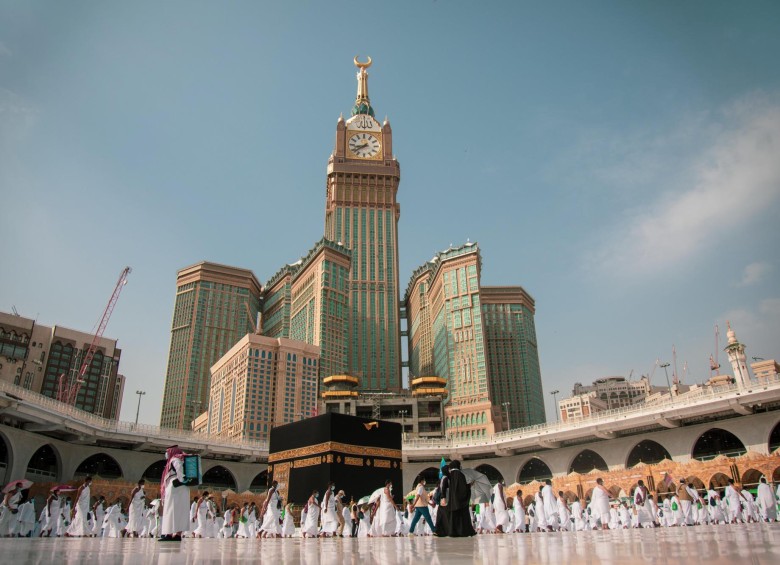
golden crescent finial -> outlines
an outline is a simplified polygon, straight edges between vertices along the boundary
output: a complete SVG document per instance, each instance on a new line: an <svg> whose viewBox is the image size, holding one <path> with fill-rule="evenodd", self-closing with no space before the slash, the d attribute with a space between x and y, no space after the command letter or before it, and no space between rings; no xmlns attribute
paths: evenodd
<svg viewBox="0 0 780 565"><path fill-rule="evenodd" d="M370 67L372 63L372 60L370 56L367 56L367 61L368 62L364 63L359 62L358 57L360 57L356 55L354 59L354 65L359 68L362 69L366 69Z"/></svg>

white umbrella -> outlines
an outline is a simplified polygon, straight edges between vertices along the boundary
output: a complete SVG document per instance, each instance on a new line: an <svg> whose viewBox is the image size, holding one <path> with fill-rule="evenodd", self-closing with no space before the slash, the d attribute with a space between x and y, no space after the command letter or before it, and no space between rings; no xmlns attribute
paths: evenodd
<svg viewBox="0 0 780 565"><path fill-rule="evenodd" d="M383 487L374 491L370 496L368 502L369 504L373 503L381 497L383 490L384 492L384 487Z"/></svg>
<svg viewBox="0 0 780 565"><path fill-rule="evenodd" d="M361 506L369 503L370 497L368 496L364 496L357 501L357 504Z"/></svg>
<svg viewBox="0 0 780 565"><path fill-rule="evenodd" d="M482 503L490 502L492 491L492 486L487 476L473 469L461 469L467 481L471 486L471 502Z"/></svg>

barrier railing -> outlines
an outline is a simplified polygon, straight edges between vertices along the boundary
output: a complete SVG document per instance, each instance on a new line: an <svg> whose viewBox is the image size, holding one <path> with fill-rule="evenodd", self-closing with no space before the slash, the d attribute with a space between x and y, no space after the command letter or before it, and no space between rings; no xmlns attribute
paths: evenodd
<svg viewBox="0 0 780 565"><path fill-rule="evenodd" d="M4 392L10 398L31 403L52 413L69 418L79 424L85 424L105 433L120 434L142 437L150 437L168 440L172 443L179 442L190 442L200 444L205 444L215 447L225 447L268 452L268 442L253 440L237 440L183 430L109 419L86 412L78 408L5 381L0 381L0 392Z"/></svg>
<svg viewBox="0 0 780 565"><path fill-rule="evenodd" d="M769 390L780 390L780 376L776 375L753 383L747 388L734 385L701 388L660 401L638 406L630 406L600 412L587 417L535 425L501 432L478 439L450 437L444 438L404 438L403 449L432 450L440 453L441 448L457 448L480 447L500 448L502 444L535 436L553 435L557 432L607 424L631 417L656 414L660 416L669 411L706 404L715 401L731 398L735 399L746 394ZM253 440L235 440L189 431L103 418L8 382L0 381L0 391L12 398L32 403L51 412L71 419L78 424L86 424L102 432L161 439L171 442L189 442L217 447L268 452L268 442Z"/></svg>
<svg viewBox="0 0 780 565"><path fill-rule="evenodd" d="M563 421L545 423L499 432L483 438L464 438L452 437L433 439L416 438L407 440L404 444L405 448L431 449L445 447L453 448L483 446L488 444L492 447L500 447L500 444L533 436L552 434L556 432L596 426L603 423L611 423L622 418L654 414L663 415L664 412L681 408L704 405L714 401L730 398L738 398L744 394L767 390L780 390L780 376L775 376L752 383L750 387L740 387L735 384L718 387L704 387L656 402L635 406L629 406L596 413L590 416Z"/></svg>

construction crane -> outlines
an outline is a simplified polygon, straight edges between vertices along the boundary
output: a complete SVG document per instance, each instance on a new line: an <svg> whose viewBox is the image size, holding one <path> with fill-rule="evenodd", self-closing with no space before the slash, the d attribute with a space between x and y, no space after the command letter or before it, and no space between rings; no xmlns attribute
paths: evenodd
<svg viewBox="0 0 780 565"><path fill-rule="evenodd" d="M62 374L59 379L58 400L71 405L75 404L80 388L85 381L84 377L90 366L101 338L116 304L122 289L127 282L127 279L132 270L130 267L125 267L122 271L109 301L97 326L97 330L92 340L91 344L84 355L82 364L74 380L69 379L66 373Z"/></svg>
<svg viewBox="0 0 780 565"><path fill-rule="evenodd" d="M710 363L711 377L713 376L712 372L716 373L714 376L719 376L719 371L720 365L718 361L719 343L719 329L718 325L715 325L715 342L714 359L712 354L710 357Z"/></svg>

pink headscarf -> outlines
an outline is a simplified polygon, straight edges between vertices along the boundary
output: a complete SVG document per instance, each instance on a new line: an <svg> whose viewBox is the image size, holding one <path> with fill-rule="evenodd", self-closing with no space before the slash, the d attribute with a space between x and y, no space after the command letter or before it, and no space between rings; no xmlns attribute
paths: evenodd
<svg viewBox="0 0 780 565"><path fill-rule="evenodd" d="M167 478L168 474L173 470L173 462L175 458L184 460L185 453L176 445L169 447L166 451L166 457L167 461L162 476L160 490L160 497L161 501L164 500Z"/></svg>

